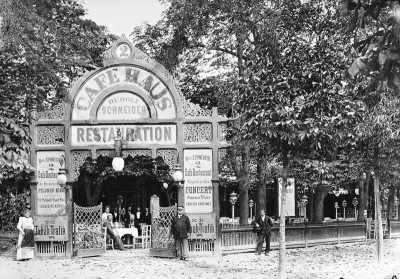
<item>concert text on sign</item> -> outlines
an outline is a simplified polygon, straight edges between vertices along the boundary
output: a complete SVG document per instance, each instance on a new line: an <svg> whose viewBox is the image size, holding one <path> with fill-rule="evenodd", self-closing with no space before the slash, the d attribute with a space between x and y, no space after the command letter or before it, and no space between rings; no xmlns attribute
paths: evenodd
<svg viewBox="0 0 400 279"><path fill-rule="evenodd" d="M212 149L184 149L184 188L185 210L188 213L211 213L213 210L213 198L212 175Z"/></svg>
<svg viewBox="0 0 400 279"><path fill-rule="evenodd" d="M60 215L65 214L65 207L66 203L65 196L65 190L58 185L57 180L59 169L65 167L65 155L64 151L37 151L36 178L38 183L37 186L37 215Z"/></svg>

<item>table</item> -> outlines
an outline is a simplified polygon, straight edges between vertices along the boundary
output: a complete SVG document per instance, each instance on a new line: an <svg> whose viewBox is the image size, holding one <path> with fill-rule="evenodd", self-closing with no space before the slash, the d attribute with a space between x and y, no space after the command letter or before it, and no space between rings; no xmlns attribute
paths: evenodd
<svg viewBox="0 0 400 279"><path fill-rule="evenodd" d="M130 238L127 238L127 244L124 244L124 246L129 248L134 248L134 237L138 237L138 232L137 228L114 228L113 230L114 234L118 234L121 238L125 235L132 235L133 239L132 238L132 243L130 243Z"/></svg>

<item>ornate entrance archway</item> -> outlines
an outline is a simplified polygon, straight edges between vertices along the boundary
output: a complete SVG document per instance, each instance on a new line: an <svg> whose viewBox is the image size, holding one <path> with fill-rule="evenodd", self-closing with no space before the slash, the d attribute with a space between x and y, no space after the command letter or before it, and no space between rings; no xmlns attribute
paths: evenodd
<svg viewBox="0 0 400 279"><path fill-rule="evenodd" d="M70 187L60 188L57 184L57 174L60 168L66 168L69 185L78 179L80 167L87 157L110 156L113 152L113 146L117 128L121 130L124 140L122 148L122 157L147 155L153 158L161 156L172 172L177 162L183 167L185 183L178 191L178 204L184 205L188 214L196 228L210 227L207 231L198 230L192 237L192 241L215 241L217 233L219 213L218 184L218 161L225 155L228 144L225 139L226 117L218 114L218 109L206 110L186 100L180 90L177 82L165 68L135 47L130 41L123 36L104 55L104 67L86 73L74 83L69 95L72 103L63 103L50 110L37 113L37 120L33 121L31 129L32 143L31 163L38 168L32 181L32 207L36 225L44 227L49 226L49 215L65 216L56 223L66 229L67 234L62 236L50 234L41 237L41 241L51 243L59 241L63 242L67 248L65 253L55 253L51 250L51 255L72 255L72 207Z"/></svg>

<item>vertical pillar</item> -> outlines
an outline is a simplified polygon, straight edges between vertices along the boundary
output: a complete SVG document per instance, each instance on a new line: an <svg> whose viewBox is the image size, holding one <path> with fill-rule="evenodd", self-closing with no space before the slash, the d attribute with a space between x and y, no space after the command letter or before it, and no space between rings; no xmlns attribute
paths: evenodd
<svg viewBox="0 0 400 279"><path fill-rule="evenodd" d="M33 216L35 216L37 211L37 186L38 182L35 180L31 180L29 184L30 184L30 192L31 198L30 207L32 215Z"/></svg>
<svg viewBox="0 0 400 279"><path fill-rule="evenodd" d="M73 255L73 220L74 216L73 203L73 197L72 182L67 182L65 188L66 206L66 210L65 214L67 215L68 224L67 222L68 228L68 240L66 250L66 257L72 257Z"/></svg>
<svg viewBox="0 0 400 279"><path fill-rule="evenodd" d="M213 210L215 214L215 219L216 237L214 245L214 256L222 256L221 245L221 228L219 224L220 213L219 192L219 175L218 152L218 145L219 141L218 132L218 111L217 107L213 107L212 110L212 168L213 172L212 175L213 197Z"/></svg>

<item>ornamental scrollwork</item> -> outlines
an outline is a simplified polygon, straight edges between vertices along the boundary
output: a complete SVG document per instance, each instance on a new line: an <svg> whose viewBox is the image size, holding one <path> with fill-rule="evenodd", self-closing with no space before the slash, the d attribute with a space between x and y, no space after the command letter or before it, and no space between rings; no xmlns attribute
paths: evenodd
<svg viewBox="0 0 400 279"><path fill-rule="evenodd" d="M64 126L36 126L36 144L41 145L63 145L65 141L65 137Z"/></svg>
<svg viewBox="0 0 400 279"><path fill-rule="evenodd" d="M206 124L185 124L184 127L184 141L187 142L211 142L212 140L212 126L211 122Z"/></svg>

